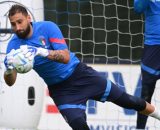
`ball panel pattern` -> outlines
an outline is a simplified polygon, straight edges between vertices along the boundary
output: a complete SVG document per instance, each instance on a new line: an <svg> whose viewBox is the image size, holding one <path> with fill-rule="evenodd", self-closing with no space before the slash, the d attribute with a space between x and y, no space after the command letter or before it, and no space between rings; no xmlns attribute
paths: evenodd
<svg viewBox="0 0 160 130"><path fill-rule="evenodd" d="M33 67L34 61L32 60L30 60L24 56L24 54L18 50L17 50L14 55L13 58L13 66L14 66L18 73L26 73L30 71Z"/></svg>

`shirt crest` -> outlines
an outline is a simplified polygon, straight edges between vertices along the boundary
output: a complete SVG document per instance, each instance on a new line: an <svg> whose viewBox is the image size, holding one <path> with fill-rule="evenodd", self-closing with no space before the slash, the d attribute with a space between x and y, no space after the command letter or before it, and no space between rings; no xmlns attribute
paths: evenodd
<svg viewBox="0 0 160 130"><path fill-rule="evenodd" d="M46 46L46 41L44 37L45 36L40 36L39 39L39 41L42 46Z"/></svg>

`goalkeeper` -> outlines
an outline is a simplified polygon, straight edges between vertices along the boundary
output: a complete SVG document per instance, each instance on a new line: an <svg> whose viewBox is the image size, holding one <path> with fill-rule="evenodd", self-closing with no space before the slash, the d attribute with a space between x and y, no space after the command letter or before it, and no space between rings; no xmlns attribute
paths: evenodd
<svg viewBox="0 0 160 130"><path fill-rule="evenodd" d="M145 31L144 36L145 36L143 53L142 58L141 68L142 76L142 86L141 97L150 103L151 101L152 96L154 92L156 83L159 78L160 80L160 59L159 61L160 53L160 1L154 0L134 0L134 10L138 13L143 13L145 17ZM137 118L137 129L145 129L146 124L147 120L147 116L138 113Z"/></svg>
<svg viewBox="0 0 160 130"><path fill-rule="evenodd" d="M16 70L12 66L13 61L12 57L14 49L21 49L26 58L30 59L34 58L34 69L45 82L48 86L49 92L51 97L54 101L63 117L73 130L89 130L86 120L87 118L85 113L86 107L86 102L90 99L96 100L102 102L108 101L116 104L122 107L129 109L133 109L145 115L154 117L160 121L160 114L156 108L142 99L128 94L123 91L108 79L106 81L106 77L102 77L99 73L90 67L83 63L81 63L74 53L70 52L68 49L65 41L58 26L52 22L47 21L39 22L31 22L30 16L25 8L19 5L13 5L9 11L9 19L13 30L15 34L10 41L7 48L7 54L5 62L6 70L4 73L4 78L7 85L11 86L15 83L17 74Z"/></svg>

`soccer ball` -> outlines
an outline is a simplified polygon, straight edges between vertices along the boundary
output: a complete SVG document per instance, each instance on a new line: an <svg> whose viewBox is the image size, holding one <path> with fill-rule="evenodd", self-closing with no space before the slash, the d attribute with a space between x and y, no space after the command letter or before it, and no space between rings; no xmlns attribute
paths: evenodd
<svg viewBox="0 0 160 130"><path fill-rule="evenodd" d="M17 49L14 54L13 57L13 66L16 70L18 73L27 73L28 72L33 68L34 60L31 60L25 57L24 54L19 50L21 49Z"/></svg>

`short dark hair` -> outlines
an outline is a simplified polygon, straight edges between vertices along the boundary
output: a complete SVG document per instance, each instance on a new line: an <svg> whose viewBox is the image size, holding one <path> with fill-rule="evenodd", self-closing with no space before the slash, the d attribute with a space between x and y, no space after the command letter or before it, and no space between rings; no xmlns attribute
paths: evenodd
<svg viewBox="0 0 160 130"><path fill-rule="evenodd" d="M15 4L14 6L13 4L9 10L8 18L9 17L15 15L17 13L21 13L26 16L28 15L27 9L23 6L18 4Z"/></svg>

